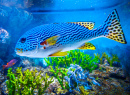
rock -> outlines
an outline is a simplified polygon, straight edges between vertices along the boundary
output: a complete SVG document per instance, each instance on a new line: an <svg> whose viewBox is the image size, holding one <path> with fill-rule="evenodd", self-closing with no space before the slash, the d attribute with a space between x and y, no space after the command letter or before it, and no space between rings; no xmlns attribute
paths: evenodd
<svg viewBox="0 0 130 95"><path fill-rule="evenodd" d="M115 67L121 67L121 64L118 62L114 62L112 65Z"/></svg>
<svg viewBox="0 0 130 95"><path fill-rule="evenodd" d="M116 81L111 82L111 85L113 85L117 87L121 87L120 83Z"/></svg>
<svg viewBox="0 0 130 95"><path fill-rule="evenodd" d="M0 85L6 78L1 72L0 75Z"/></svg>
<svg viewBox="0 0 130 95"><path fill-rule="evenodd" d="M105 69L106 67L106 72L114 72L114 67L106 66Z"/></svg>
<svg viewBox="0 0 130 95"><path fill-rule="evenodd" d="M127 78L125 76L119 75L115 73L110 73L109 77L116 78L117 79L121 79L125 80Z"/></svg>
<svg viewBox="0 0 130 95"><path fill-rule="evenodd" d="M130 92L130 86L126 87L123 89L128 92Z"/></svg>

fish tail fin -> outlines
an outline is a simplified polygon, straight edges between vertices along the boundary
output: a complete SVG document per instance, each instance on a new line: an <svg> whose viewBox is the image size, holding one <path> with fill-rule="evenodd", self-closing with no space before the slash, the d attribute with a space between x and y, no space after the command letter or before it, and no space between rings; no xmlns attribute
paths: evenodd
<svg viewBox="0 0 130 95"><path fill-rule="evenodd" d="M6 65L3 65L3 71L6 67Z"/></svg>
<svg viewBox="0 0 130 95"><path fill-rule="evenodd" d="M117 13L116 8L108 17L103 26L102 25L103 31L103 35L108 38L116 41L124 44L128 43L126 42L124 34L121 26L119 17Z"/></svg>

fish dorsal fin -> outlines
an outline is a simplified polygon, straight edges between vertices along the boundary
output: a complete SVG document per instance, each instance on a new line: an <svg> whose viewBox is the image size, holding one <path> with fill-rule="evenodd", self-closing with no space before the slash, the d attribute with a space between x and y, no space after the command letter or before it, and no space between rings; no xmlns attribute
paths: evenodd
<svg viewBox="0 0 130 95"><path fill-rule="evenodd" d="M95 23L93 22L69 22L67 23L72 23L80 25L85 27L89 29L90 30L92 30L94 27Z"/></svg>
<svg viewBox="0 0 130 95"><path fill-rule="evenodd" d="M40 45L45 45L50 46L56 44L56 42L59 37L60 36L55 36L51 37L40 43Z"/></svg>
<svg viewBox="0 0 130 95"><path fill-rule="evenodd" d="M81 49L86 50L86 49L95 50L96 48L92 43L88 43L88 42L84 44L80 47L77 49Z"/></svg>

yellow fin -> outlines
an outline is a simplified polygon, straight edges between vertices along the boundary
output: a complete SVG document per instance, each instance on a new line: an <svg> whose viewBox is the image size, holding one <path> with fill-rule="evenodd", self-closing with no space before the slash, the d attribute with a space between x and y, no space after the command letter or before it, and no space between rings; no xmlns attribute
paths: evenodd
<svg viewBox="0 0 130 95"><path fill-rule="evenodd" d="M90 43L86 43L84 44L80 47L77 49L86 49L95 50L97 48L92 44Z"/></svg>
<svg viewBox="0 0 130 95"><path fill-rule="evenodd" d="M105 26L103 27L107 27L105 29L104 36L108 38L116 41L121 43L126 44L127 43L125 37L121 26L119 17L115 9L108 17L106 21L105 22Z"/></svg>
<svg viewBox="0 0 130 95"><path fill-rule="evenodd" d="M94 27L95 23L93 22L69 22L67 23L72 23L80 25L85 27L89 29L90 30L92 30Z"/></svg>
<svg viewBox="0 0 130 95"><path fill-rule="evenodd" d="M67 54L67 50L66 52L62 52L61 51L54 53L48 56L51 57L55 57L66 56Z"/></svg>
<svg viewBox="0 0 130 95"><path fill-rule="evenodd" d="M59 36L54 36L46 40L47 44L52 45L54 45L56 42Z"/></svg>

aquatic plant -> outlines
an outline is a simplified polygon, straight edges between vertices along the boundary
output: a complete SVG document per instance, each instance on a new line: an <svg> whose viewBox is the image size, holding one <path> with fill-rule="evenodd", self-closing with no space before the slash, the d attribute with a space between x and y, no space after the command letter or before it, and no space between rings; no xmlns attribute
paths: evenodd
<svg viewBox="0 0 130 95"><path fill-rule="evenodd" d="M80 95L89 95L89 92L86 90L85 90L83 86L80 86L79 89L81 93Z"/></svg>
<svg viewBox="0 0 130 95"><path fill-rule="evenodd" d="M50 66L51 70L50 68L50 73L51 71L58 80L63 90L64 89L68 89L69 87L68 88L68 83L66 82L64 87L63 82L63 80L66 75L67 77L67 71L64 67L64 69L60 68L57 66L55 66L55 71L52 66Z"/></svg>
<svg viewBox="0 0 130 95"><path fill-rule="evenodd" d="M70 66L70 63L73 62L71 57L70 59L68 56L67 56L63 57L51 57L45 58L43 59L47 62L47 66L51 66L55 67L55 64L57 66L66 67Z"/></svg>
<svg viewBox="0 0 130 95"><path fill-rule="evenodd" d="M103 52L101 57L101 55L97 53L97 54L98 55L94 54L95 58L98 58L101 65L102 63L103 65L103 60L106 56L106 55L105 51L104 54Z"/></svg>
<svg viewBox="0 0 130 95"><path fill-rule="evenodd" d="M112 57L109 57L107 54L105 57L112 68L113 65L111 65L115 62L120 62L120 61L117 55L112 54Z"/></svg>
<svg viewBox="0 0 130 95"><path fill-rule="evenodd" d="M54 57L48 58L50 57L46 58L48 59L44 58L48 65L53 66L54 69L55 65L58 66L65 67L69 67L71 63L72 64L76 64L80 65L83 69L86 69L90 71L91 73L92 71L93 70L97 68L97 65L94 63L98 63L98 58L97 57L93 58L89 55L87 54L85 54L79 50L70 50L72 51L68 51L68 55L64 57Z"/></svg>
<svg viewBox="0 0 130 95"><path fill-rule="evenodd" d="M80 66L84 69L89 70L87 71L91 72L97 68L97 65L94 63L98 63L98 58L96 57L95 56L92 60L92 57L90 55L86 54L85 58L82 58L82 60L80 64Z"/></svg>
<svg viewBox="0 0 130 95"><path fill-rule="evenodd" d="M48 79L49 77L46 73L46 76L44 77L41 76L41 72L37 73L39 72L35 69L35 71L29 71L29 69L25 70L27 71L22 72L21 69L23 68L18 67L16 70L16 74L12 72L12 68L9 68L8 71L7 75L9 79L6 82L9 93L9 95L20 95L20 93L26 95L24 94L29 95L33 95L34 91L34 89L37 89L38 91L38 95L40 95L44 93L45 91L53 81L52 82L53 76L49 81ZM45 86L42 85L43 81L45 84Z"/></svg>
<svg viewBox="0 0 130 95"><path fill-rule="evenodd" d="M94 54L95 57L99 59L101 65L102 63L103 65L103 59L105 59L106 58L111 67L113 63L116 62L120 62L120 61L117 55L113 54L112 53L112 57L109 57L105 52L101 54L103 55L101 57L100 54L96 54L98 55Z"/></svg>
<svg viewBox="0 0 130 95"><path fill-rule="evenodd" d="M7 75L10 79L6 81L7 87L8 88L9 95L13 95L13 92L15 94L15 91L16 91L16 81L15 80L16 80L14 73L13 74L11 70L12 70L12 68L10 68L8 69L8 74ZM19 91L19 88L18 88L18 91ZM19 86L18 86L19 87Z"/></svg>

